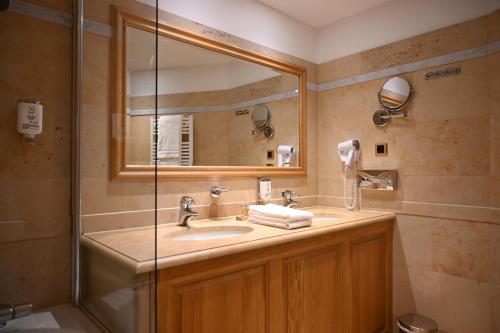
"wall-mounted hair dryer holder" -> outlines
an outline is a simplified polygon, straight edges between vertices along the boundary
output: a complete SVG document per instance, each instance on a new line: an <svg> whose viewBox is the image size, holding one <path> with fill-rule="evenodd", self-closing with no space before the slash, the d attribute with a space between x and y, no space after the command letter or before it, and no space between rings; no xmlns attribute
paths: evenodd
<svg viewBox="0 0 500 333"><path fill-rule="evenodd" d="M358 180L359 188L363 190L392 191L398 190L398 170L357 170L357 176Z"/></svg>

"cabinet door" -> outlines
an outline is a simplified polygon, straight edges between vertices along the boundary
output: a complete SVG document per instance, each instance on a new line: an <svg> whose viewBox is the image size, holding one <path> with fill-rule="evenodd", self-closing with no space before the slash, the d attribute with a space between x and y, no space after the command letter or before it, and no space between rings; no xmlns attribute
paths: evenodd
<svg viewBox="0 0 500 333"><path fill-rule="evenodd" d="M330 248L286 259L283 264L283 300L286 332L321 333L332 333L339 332L338 297L339 265L337 246Z"/></svg>
<svg viewBox="0 0 500 333"><path fill-rule="evenodd" d="M390 286L390 279L388 266L390 259L390 243L388 243L386 234L382 233L374 236L361 239L351 243L350 249L351 255L351 286L352 316L351 321L352 333L377 333L390 331L390 313L391 313L388 289Z"/></svg>
<svg viewBox="0 0 500 333"><path fill-rule="evenodd" d="M267 281L266 266L259 266L199 281L170 289L174 296L171 305L167 311L171 312L173 316L168 316L176 322L169 332L196 333L245 333L266 332L267 298Z"/></svg>

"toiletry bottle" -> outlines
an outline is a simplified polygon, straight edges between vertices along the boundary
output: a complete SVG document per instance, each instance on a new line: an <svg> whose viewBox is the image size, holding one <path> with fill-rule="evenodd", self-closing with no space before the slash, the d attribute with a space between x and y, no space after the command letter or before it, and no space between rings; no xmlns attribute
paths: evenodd
<svg viewBox="0 0 500 333"><path fill-rule="evenodd" d="M247 203L243 202L241 203L240 204L240 215L239 215L235 218L240 221L244 221L248 220L249 216L249 206Z"/></svg>

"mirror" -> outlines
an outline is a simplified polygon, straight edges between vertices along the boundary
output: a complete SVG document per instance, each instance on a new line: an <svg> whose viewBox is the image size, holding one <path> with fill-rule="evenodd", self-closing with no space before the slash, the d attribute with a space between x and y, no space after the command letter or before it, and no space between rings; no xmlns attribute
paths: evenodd
<svg viewBox="0 0 500 333"><path fill-rule="evenodd" d="M265 127L270 121L271 114L267 106L265 105L260 105L256 106L252 113L251 119L254 125L257 129L261 129Z"/></svg>
<svg viewBox="0 0 500 333"><path fill-rule="evenodd" d="M383 108L391 110L400 110L405 106L409 99L411 92L411 87L409 83L406 79L399 77L393 77L384 83L379 93L379 101Z"/></svg>
<svg viewBox="0 0 500 333"><path fill-rule="evenodd" d="M151 177L157 162L160 177L241 176L257 176L290 173L304 175L306 158L305 141L306 136L305 121L305 70L301 68L198 36L160 23L158 42L158 56L157 87L154 55L150 54L151 47L143 47L155 43L155 24L144 18L117 11L117 32L124 35L116 38L116 80L117 86L115 100L118 116L113 118L124 123L116 125L122 129L121 137L112 136L113 177ZM289 146L294 148L289 163L279 163L277 151L278 146Z"/></svg>
<svg viewBox="0 0 500 333"><path fill-rule="evenodd" d="M265 137L270 138L274 138L274 127L270 124L271 118L271 113L267 105L263 104L256 106L252 113L251 119L256 130L261 130ZM252 132L255 136L256 131ZM280 166L279 162L277 166Z"/></svg>
<svg viewBox="0 0 500 333"><path fill-rule="evenodd" d="M411 84L405 79L401 77L393 77L386 81L378 93L379 102L382 108L374 113L372 119L375 125L379 127L383 127L389 124L394 117L406 117L408 113L402 111L407 105L410 99L412 92Z"/></svg>

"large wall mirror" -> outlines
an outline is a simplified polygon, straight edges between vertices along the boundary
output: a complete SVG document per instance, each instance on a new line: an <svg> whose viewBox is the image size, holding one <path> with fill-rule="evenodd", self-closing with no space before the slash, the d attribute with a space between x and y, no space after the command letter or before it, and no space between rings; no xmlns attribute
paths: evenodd
<svg viewBox="0 0 500 333"><path fill-rule="evenodd" d="M158 37L158 86L155 85L156 62L150 46L155 44L155 23L145 18L116 10L116 35L114 41L115 89L112 122L121 130L112 130L112 175L116 178L145 178L154 176L155 156L160 177L256 176L261 175L306 175L306 84L305 69L215 41L160 23Z"/></svg>

